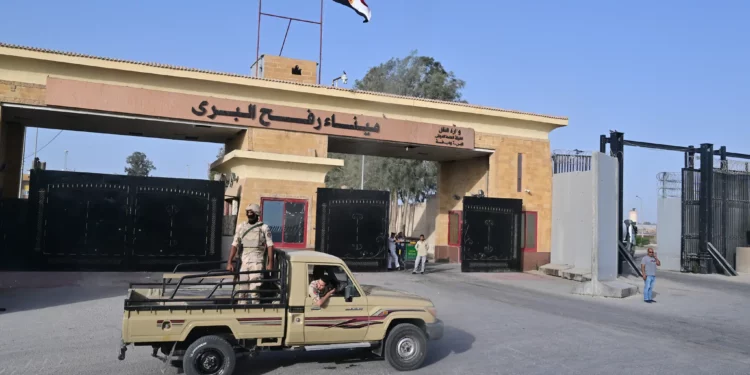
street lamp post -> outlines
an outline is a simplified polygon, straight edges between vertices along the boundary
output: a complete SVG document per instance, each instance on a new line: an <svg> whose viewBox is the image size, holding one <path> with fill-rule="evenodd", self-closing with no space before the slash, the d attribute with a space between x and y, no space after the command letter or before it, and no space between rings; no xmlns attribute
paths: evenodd
<svg viewBox="0 0 750 375"><path fill-rule="evenodd" d="M641 213L641 215L643 215L642 210L643 204L643 200L640 196L636 195L636 198L639 199L640 205L639 210Z"/></svg>

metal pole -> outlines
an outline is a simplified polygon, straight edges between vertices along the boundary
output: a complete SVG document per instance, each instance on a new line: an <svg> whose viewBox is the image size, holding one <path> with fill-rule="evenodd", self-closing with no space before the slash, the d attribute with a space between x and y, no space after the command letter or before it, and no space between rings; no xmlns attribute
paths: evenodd
<svg viewBox="0 0 750 375"><path fill-rule="evenodd" d="M623 228L622 230L624 216L623 207L624 167L624 134L620 132L611 132L609 137L610 143L610 151L612 156L617 158L618 162L618 221L617 225L618 231L618 246L623 243ZM618 251L618 273L622 274L623 271L622 266L623 259L622 255Z"/></svg>
<svg viewBox="0 0 750 375"><path fill-rule="evenodd" d="M65 150L64 155L64 171L67 171L67 164L68 150Z"/></svg>
<svg viewBox="0 0 750 375"><path fill-rule="evenodd" d="M636 198L639 199L640 203L640 214L643 215L642 210L643 204L643 200L641 196L636 195ZM642 216L640 222L643 222Z"/></svg>
<svg viewBox="0 0 750 375"><path fill-rule="evenodd" d="M699 237L700 247L699 252L701 269L700 273L713 273L713 263L712 258L708 255L708 244L712 239L712 215L713 185L713 144L701 144L700 151L700 177L699 200Z"/></svg>
<svg viewBox="0 0 750 375"><path fill-rule="evenodd" d="M287 40L288 34L292 23L292 19L289 19L288 27L287 27L284 39L282 43L282 44L279 55L280 56L282 55L286 40Z"/></svg>
<svg viewBox="0 0 750 375"><path fill-rule="evenodd" d="M37 126L36 131L35 142L34 155L34 159L36 159L37 155L38 136L38 130L39 128Z"/></svg>
<svg viewBox="0 0 750 375"><path fill-rule="evenodd" d="M361 162L361 182L360 189L363 190L364 190L364 178L365 160L365 155L362 155Z"/></svg>
<svg viewBox="0 0 750 375"><path fill-rule="evenodd" d="M257 64L258 61L260 57L259 52L260 37L261 27L262 0L259 0L258 17L258 28L257 32L256 53L256 68L255 77L258 78L258 74L259 64Z"/></svg>
<svg viewBox="0 0 750 375"><path fill-rule="evenodd" d="M320 32L319 55L319 65L318 82L319 86L321 84L322 66L323 42L323 17L324 5L323 0L321 0L320 7L321 8L320 15Z"/></svg>

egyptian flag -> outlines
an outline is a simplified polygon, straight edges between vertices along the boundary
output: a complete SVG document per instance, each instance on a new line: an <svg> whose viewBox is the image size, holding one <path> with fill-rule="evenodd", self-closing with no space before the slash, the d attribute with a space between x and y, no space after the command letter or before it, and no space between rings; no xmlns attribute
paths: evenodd
<svg viewBox="0 0 750 375"><path fill-rule="evenodd" d="M366 4L365 0L333 0L336 2L346 6L352 9L361 16L365 18L364 23L368 23L371 17L371 12L368 5Z"/></svg>

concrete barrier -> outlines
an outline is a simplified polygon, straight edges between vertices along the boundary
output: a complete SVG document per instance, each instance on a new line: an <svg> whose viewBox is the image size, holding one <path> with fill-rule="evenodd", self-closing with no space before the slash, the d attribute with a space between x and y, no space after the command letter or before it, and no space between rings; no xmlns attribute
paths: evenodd
<svg viewBox="0 0 750 375"><path fill-rule="evenodd" d="M740 273L750 273L750 247L737 247L736 250L736 265L735 270Z"/></svg>

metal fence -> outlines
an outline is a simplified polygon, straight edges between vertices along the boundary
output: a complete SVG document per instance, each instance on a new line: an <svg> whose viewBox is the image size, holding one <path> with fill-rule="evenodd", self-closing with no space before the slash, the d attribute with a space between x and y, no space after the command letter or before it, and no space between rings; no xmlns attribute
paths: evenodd
<svg viewBox="0 0 750 375"><path fill-rule="evenodd" d="M552 156L553 174L576 172L583 172L591 170L592 157L591 153L579 150L563 151L555 150Z"/></svg>
<svg viewBox="0 0 750 375"><path fill-rule="evenodd" d="M728 163L713 163L725 167L714 169L711 205L711 235L709 240L730 265L736 267L736 247L748 246L750 227L750 173L735 169L728 169ZM682 200L683 205L682 218L682 271L703 273L712 272L711 267L712 262L706 249L701 248L699 239L700 223L700 172L695 169L683 169Z"/></svg>
<svg viewBox="0 0 750 375"><path fill-rule="evenodd" d="M747 246L747 236L750 229L750 173L718 169L714 171L713 177L712 212L713 229L711 238L711 242L716 248L732 266L736 268L735 256L736 248Z"/></svg>
<svg viewBox="0 0 750 375"><path fill-rule="evenodd" d="M657 174L658 186L658 196L664 198L680 198L682 195L682 173L676 172L661 172Z"/></svg>

